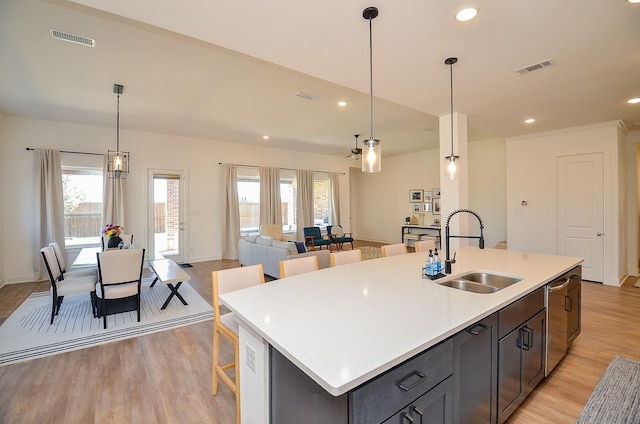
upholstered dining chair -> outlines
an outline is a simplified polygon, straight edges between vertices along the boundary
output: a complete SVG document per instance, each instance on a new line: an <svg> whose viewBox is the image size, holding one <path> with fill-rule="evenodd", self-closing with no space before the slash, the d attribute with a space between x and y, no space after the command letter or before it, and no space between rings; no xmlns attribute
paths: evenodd
<svg viewBox="0 0 640 424"><path fill-rule="evenodd" d="M52 307L50 324L53 324L55 315L58 315L64 296L69 295L85 293L89 293L95 290L95 286L97 279L97 274L85 276L71 277L62 280L62 273L58 264L53 247L47 246L40 250L50 280L51 286L50 291L52 295Z"/></svg>
<svg viewBox="0 0 640 424"><path fill-rule="evenodd" d="M407 249L405 244L403 243L397 243L399 244L382 245L381 248L382 257L385 257L398 255L405 254L407 253Z"/></svg>
<svg viewBox="0 0 640 424"><path fill-rule="evenodd" d="M301 274L318 270L319 268L318 260L317 256L306 256L306 257L283 260L279 262L280 268L280 277L283 278Z"/></svg>
<svg viewBox="0 0 640 424"><path fill-rule="evenodd" d="M108 305L107 300L121 299L125 298L134 297L136 305L137 317L137 321L140 322L140 310L142 275L145 249L116 249L97 253L99 282L95 285L96 302L100 302L100 307L105 329L107 328Z"/></svg>
<svg viewBox="0 0 640 424"><path fill-rule="evenodd" d="M351 249L354 249L353 243L354 239L353 237L353 233L349 232L344 232L342 225L327 225L327 232L328 236L332 238L334 241L338 250L342 250L345 243L351 243Z"/></svg>
<svg viewBox="0 0 640 424"><path fill-rule="evenodd" d="M430 250L435 250L436 246L434 240L422 240L414 242L414 247L416 252L427 252Z"/></svg>
<svg viewBox="0 0 640 424"><path fill-rule="evenodd" d="M241 424L240 405L239 344L239 326L232 311L221 315L219 296L233 291L261 284L265 282L262 263L255 265L233 268L212 272L212 279L214 314L213 364L212 377L212 394L216 396L218 389L218 378L222 379L229 387L235 395L236 401L236 423ZM221 334L233 344L234 350L234 361L224 365L219 365L220 341ZM234 380L230 378L226 372L234 368Z"/></svg>
<svg viewBox="0 0 640 424"><path fill-rule="evenodd" d="M71 277L92 276L96 277L97 282L97 267L93 266L85 267L77 269L67 269L66 264L62 250L57 242L51 242L48 246L53 248L58 265L63 279Z"/></svg>
<svg viewBox="0 0 640 424"><path fill-rule="evenodd" d="M322 246L327 246L331 252L332 250L332 245L335 243L333 239L329 237L327 238L323 237L321 233L320 227L303 227L303 233L305 240L305 246L310 250L316 250L316 247L322 250Z"/></svg>
<svg viewBox="0 0 640 424"><path fill-rule="evenodd" d="M343 251L330 253L330 263L332 267L362 261L362 250L357 249Z"/></svg>

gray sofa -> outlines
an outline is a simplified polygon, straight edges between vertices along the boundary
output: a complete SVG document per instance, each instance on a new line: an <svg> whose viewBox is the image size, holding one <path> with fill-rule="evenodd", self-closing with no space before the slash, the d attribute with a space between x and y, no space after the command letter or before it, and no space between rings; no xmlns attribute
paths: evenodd
<svg viewBox="0 0 640 424"><path fill-rule="evenodd" d="M279 261L307 256L317 256L320 269L326 268L330 266L330 252L327 250L317 250L299 254L296 245L292 242L275 240L267 236L245 236L238 241L238 254L241 265L246 266L261 263L263 266L265 274L275 278L280 278Z"/></svg>

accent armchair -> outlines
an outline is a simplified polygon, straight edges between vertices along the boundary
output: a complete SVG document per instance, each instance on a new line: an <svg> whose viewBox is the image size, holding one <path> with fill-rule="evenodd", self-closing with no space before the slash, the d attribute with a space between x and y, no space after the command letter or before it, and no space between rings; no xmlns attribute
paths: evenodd
<svg viewBox="0 0 640 424"><path fill-rule="evenodd" d="M316 250L316 247L320 249L324 246L327 246L330 251L332 251L332 246L334 243L333 237L326 238L322 236L321 231L319 227L304 227L303 231L305 242L306 247L310 250Z"/></svg>
<svg viewBox="0 0 640 424"><path fill-rule="evenodd" d="M334 241L338 250L344 249L343 248L344 243L351 243L351 249L354 249L353 243L354 239L353 237L353 233L349 232L345 233L341 225L327 225L327 233Z"/></svg>

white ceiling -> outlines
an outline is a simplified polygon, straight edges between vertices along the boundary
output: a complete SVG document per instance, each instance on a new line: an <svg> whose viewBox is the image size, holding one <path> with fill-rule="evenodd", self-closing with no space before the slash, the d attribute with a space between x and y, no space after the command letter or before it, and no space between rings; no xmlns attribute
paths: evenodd
<svg viewBox="0 0 640 424"><path fill-rule="evenodd" d="M454 110L468 116L470 141L491 136L507 137L621 119L631 130L640 125L640 105L627 105L626 100L640 95L640 5L620 0L476 0L479 16L466 24L455 21L453 15L468 0L342 1L277 0L255 2L211 0L164 1L150 0L1 0L0 9L0 114L110 126L115 124L116 95L112 91L114 82L125 86L121 101L121 127L126 128L253 144L258 143L311 152L348 154L353 145L355 132L369 138L369 22L361 17L363 8L374 5L381 11L373 23L374 135L383 140L383 155L399 154L438 146L438 117L449 112L449 70L443 59L454 55L460 59L454 67ZM56 40L49 35L49 27L96 39L94 48ZM554 65L526 75L517 75L514 70L549 58ZM311 101L294 96L298 91L317 96ZM528 116L538 119L534 126L522 123ZM346 109L336 107L337 100L348 100ZM272 137L267 143L260 137L265 133Z"/></svg>

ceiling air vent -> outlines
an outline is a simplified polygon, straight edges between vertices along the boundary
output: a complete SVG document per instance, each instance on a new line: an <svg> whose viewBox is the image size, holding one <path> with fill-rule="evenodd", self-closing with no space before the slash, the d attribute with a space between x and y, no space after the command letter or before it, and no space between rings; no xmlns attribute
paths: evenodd
<svg viewBox="0 0 640 424"><path fill-rule="evenodd" d="M295 94L297 97L312 101L313 100L318 97L313 95L303 92L300 91Z"/></svg>
<svg viewBox="0 0 640 424"><path fill-rule="evenodd" d="M74 43L81 44L86 46L95 47L95 40L87 37L77 35L62 31L50 28L50 33L53 38Z"/></svg>
<svg viewBox="0 0 640 424"><path fill-rule="evenodd" d="M521 75L526 74L552 65L552 64L551 60L546 60L541 62L530 65L527 66L519 69L513 71L519 75Z"/></svg>

